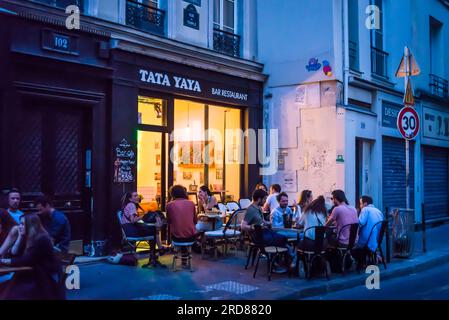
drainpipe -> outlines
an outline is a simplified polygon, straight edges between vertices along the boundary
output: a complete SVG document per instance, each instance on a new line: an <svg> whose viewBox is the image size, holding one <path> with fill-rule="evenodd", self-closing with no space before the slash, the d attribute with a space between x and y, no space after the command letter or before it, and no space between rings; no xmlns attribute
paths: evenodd
<svg viewBox="0 0 449 320"><path fill-rule="evenodd" d="M349 0L342 0L342 27L343 35L342 33L343 39L343 84L344 88L343 90L344 102L345 107L348 105L349 71L349 34L348 3Z"/></svg>

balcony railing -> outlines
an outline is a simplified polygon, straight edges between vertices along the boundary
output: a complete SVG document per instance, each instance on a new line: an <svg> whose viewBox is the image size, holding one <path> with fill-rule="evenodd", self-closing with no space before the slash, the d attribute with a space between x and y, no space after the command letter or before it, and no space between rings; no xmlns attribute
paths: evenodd
<svg viewBox="0 0 449 320"><path fill-rule="evenodd" d="M241 36L215 28L213 31L213 47L215 51L228 55L236 57L240 57L240 42Z"/></svg>
<svg viewBox="0 0 449 320"><path fill-rule="evenodd" d="M136 1L126 0L126 24L137 29L151 33L160 35L164 35L165 15L165 11L145 5Z"/></svg>
<svg viewBox="0 0 449 320"><path fill-rule="evenodd" d="M351 41L349 41L349 59L350 69L356 71L360 70L359 69L358 52L358 46L357 42Z"/></svg>
<svg viewBox="0 0 449 320"><path fill-rule="evenodd" d="M386 52L374 47L371 47L371 72L375 75L383 78L388 79L388 60L389 54Z"/></svg>
<svg viewBox="0 0 449 320"><path fill-rule="evenodd" d="M41 3L45 4L58 8L64 9L71 5L75 5L79 7L79 8L82 13L84 6L84 0L32 0L32 1Z"/></svg>
<svg viewBox="0 0 449 320"><path fill-rule="evenodd" d="M448 98L448 80L442 78L433 74L429 74L429 81L430 93L433 95L443 98Z"/></svg>

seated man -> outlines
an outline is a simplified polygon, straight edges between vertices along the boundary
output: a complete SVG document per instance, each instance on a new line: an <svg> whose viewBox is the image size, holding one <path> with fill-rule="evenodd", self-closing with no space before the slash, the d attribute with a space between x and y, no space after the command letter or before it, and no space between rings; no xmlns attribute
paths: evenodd
<svg viewBox="0 0 449 320"><path fill-rule="evenodd" d="M376 252L377 248L377 236L382 225L377 223L384 220L382 212L375 207L374 207L372 198L368 196L362 196L360 199L360 205L361 211L359 217L359 225L360 225L358 242L355 247L354 254L360 264L362 262L361 260L366 253L365 249L366 250L370 250L372 252ZM376 230L373 230L371 237L370 236L373 227L377 224Z"/></svg>
<svg viewBox="0 0 449 320"><path fill-rule="evenodd" d="M289 222L291 228L294 221L296 221L296 216L288 205L288 196L285 192L281 192L277 197L277 202L278 200L279 205L276 209L272 211L271 216L271 223L273 227L277 227L284 228L284 222ZM287 237L288 238L297 238L298 233L291 231L279 231L278 233ZM287 219L287 221L283 220Z"/></svg>
<svg viewBox="0 0 449 320"><path fill-rule="evenodd" d="M38 212L39 217L41 218L42 224L49 234L53 241L54 247L64 253L68 251L71 238L71 231L70 224L64 213L55 209L52 204L51 200L48 197L44 196L35 200L35 205Z"/></svg>
<svg viewBox="0 0 449 320"><path fill-rule="evenodd" d="M268 226L272 223L264 220L263 215L261 208L265 202L267 198L267 193L263 190L259 189L254 191L253 196L252 195L253 200L251 204L247 209L245 216L242 222L241 228L243 231L254 232L255 228L254 226L256 225L264 227ZM264 228L263 233L263 242L264 246L268 246L285 247L289 249L289 253L292 258L292 267L296 264L295 258L295 254L294 249L287 245L287 237L268 229L269 228Z"/></svg>
<svg viewBox="0 0 449 320"><path fill-rule="evenodd" d="M20 218L23 214L23 212L19 210L21 199L21 195L18 189L12 189L7 193L7 197L8 205L7 211L11 217L17 223L15 224L20 224Z"/></svg>
<svg viewBox="0 0 449 320"><path fill-rule="evenodd" d="M166 207L167 217L167 223L169 224L172 238L173 241L178 242L195 242L197 231L195 227L197 219L195 204L191 201L188 198L186 190L183 186L177 185L170 188L170 194L172 201L169 202ZM184 266L187 265L187 253L184 247L183 250L183 258L182 262Z"/></svg>

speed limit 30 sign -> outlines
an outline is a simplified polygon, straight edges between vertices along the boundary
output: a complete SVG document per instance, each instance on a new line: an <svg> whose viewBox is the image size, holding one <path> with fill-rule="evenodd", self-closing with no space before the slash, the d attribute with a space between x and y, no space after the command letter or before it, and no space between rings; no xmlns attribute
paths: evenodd
<svg viewBox="0 0 449 320"><path fill-rule="evenodd" d="M397 122L397 126L401 134L405 139L410 140L414 139L418 135L420 127L420 122L418 114L414 108L406 106L399 112Z"/></svg>

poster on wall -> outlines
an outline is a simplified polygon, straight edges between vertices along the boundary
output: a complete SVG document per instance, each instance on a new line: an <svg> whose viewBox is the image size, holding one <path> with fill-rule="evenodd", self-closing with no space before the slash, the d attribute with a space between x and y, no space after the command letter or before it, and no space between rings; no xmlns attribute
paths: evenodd
<svg viewBox="0 0 449 320"><path fill-rule="evenodd" d="M282 191L289 192L297 192L297 172L295 171L287 171L281 174L281 185Z"/></svg>
<svg viewBox="0 0 449 320"><path fill-rule="evenodd" d="M125 138L120 143L115 149L116 159L114 163L114 182L119 183L131 183L135 181L134 173L134 168L136 164L135 153L131 145L127 141Z"/></svg>
<svg viewBox="0 0 449 320"><path fill-rule="evenodd" d="M296 89L295 103L301 106L302 106L306 105L307 97L307 87L303 85L299 86Z"/></svg>

